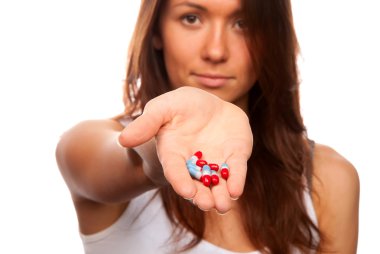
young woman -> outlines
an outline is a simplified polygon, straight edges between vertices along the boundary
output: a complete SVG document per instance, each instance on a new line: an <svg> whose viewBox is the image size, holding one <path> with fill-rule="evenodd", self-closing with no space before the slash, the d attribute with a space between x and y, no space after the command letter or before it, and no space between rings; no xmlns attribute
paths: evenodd
<svg viewBox="0 0 380 254"><path fill-rule="evenodd" d="M358 234L359 181L355 168L332 148L309 141L300 113L299 96L299 83L296 64L298 47L293 25L290 0L277 1L227 0L143 0L131 45L125 91L125 113L111 119L84 121L66 132L57 146L57 162L71 192L86 253L325 253L355 253ZM219 164L226 162L229 166L229 178L209 187L190 176L185 163L196 151L202 151L205 160Z"/></svg>

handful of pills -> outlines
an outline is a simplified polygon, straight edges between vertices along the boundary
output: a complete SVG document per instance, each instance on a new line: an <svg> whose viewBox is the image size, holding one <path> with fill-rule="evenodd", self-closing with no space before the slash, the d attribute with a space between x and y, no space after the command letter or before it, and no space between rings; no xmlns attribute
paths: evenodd
<svg viewBox="0 0 380 254"><path fill-rule="evenodd" d="M227 180L229 175L229 168L226 163L222 163L220 168L218 164L213 163L209 163L202 159L202 151L197 151L191 158L186 161L186 165L189 172L192 177L200 181L208 188L211 184L216 186L219 182L220 175L223 179Z"/></svg>

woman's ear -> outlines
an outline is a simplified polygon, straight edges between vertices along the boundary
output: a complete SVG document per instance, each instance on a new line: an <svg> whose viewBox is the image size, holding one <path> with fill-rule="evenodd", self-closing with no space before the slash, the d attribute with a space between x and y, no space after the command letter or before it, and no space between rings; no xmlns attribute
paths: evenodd
<svg viewBox="0 0 380 254"><path fill-rule="evenodd" d="M162 41L159 35L154 35L153 38L153 45L154 49L159 50L163 49L162 48Z"/></svg>

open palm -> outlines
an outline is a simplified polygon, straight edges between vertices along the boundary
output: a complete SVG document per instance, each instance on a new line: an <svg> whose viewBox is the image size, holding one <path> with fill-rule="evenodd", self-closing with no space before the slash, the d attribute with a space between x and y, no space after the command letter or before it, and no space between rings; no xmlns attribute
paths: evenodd
<svg viewBox="0 0 380 254"><path fill-rule="evenodd" d="M157 153L166 179L176 192L184 198L192 198L198 207L204 210L215 208L222 213L228 211L231 207L231 198L237 198L242 194L244 186L247 168L247 161L252 153L253 140L248 118L242 110L233 104L226 102L211 94L199 89L191 87L183 87L164 94L150 101L146 106L143 114L130 124L123 133L123 146L132 147L146 142L155 136ZM204 159L210 163L220 164L226 162L230 168L230 175L227 181L222 180L219 184L211 188L204 186L201 182L192 179L186 167L186 161L198 150L202 151Z"/></svg>

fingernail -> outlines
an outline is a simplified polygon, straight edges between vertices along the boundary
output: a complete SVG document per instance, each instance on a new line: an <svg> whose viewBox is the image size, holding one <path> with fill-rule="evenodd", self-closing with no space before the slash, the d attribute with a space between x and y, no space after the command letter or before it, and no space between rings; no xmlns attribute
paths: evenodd
<svg viewBox="0 0 380 254"><path fill-rule="evenodd" d="M120 144L120 143L119 139L117 137L116 141L117 145L122 148L126 148L124 147Z"/></svg>
<svg viewBox="0 0 380 254"><path fill-rule="evenodd" d="M186 200L190 202L191 204L196 205L196 203L194 199L192 198L183 198Z"/></svg>
<svg viewBox="0 0 380 254"><path fill-rule="evenodd" d="M239 197L230 197L232 201L233 200L236 201L237 199L238 201Z"/></svg>
<svg viewBox="0 0 380 254"><path fill-rule="evenodd" d="M209 209L203 209L199 207L198 208L204 212L207 212L211 210Z"/></svg>
<svg viewBox="0 0 380 254"><path fill-rule="evenodd" d="M192 199L186 199L194 206L196 206L195 201Z"/></svg>

